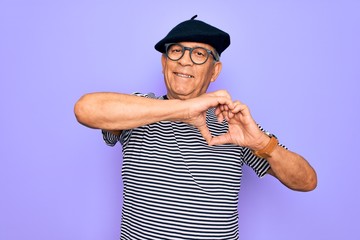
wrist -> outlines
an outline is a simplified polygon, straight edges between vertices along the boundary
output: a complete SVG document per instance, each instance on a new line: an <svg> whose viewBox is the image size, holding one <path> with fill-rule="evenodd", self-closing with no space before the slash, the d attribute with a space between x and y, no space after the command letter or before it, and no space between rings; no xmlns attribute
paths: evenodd
<svg viewBox="0 0 360 240"><path fill-rule="evenodd" d="M275 135L269 134L266 135L267 139L268 140L261 142L263 143L259 145L259 148L253 149L252 150L253 154L261 158L267 158L271 157L271 154L275 149L279 142Z"/></svg>
<svg viewBox="0 0 360 240"><path fill-rule="evenodd" d="M260 139L259 139L257 144L249 148L253 151L258 151L265 148L268 144L270 141L270 136L265 133L262 133Z"/></svg>

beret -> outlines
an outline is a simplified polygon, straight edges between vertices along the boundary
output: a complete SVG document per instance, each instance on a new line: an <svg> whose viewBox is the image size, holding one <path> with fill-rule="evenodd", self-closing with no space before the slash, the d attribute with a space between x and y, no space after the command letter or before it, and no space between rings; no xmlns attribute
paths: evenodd
<svg viewBox="0 0 360 240"><path fill-rule="evenodd" d="M204 22L199 20L194 19L198 16L196 15L190 19L180 23L173 28L166 36L155 45L155 49L161 53L165 53L165 43L190 42L198 42L208 44L212 46L217 51L219 55L230 45L230 35L227 33L215 27Z"/></svg>

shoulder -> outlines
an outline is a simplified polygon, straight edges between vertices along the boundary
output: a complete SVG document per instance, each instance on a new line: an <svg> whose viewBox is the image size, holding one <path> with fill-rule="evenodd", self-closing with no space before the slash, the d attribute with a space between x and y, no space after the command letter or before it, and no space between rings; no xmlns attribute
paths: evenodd
<svg viewBox="0 0 360 240"><path fill-rule="evenodd" d="M147 93L146 93L135 92L131 94L133 95L141 97L156 99L164 99L164 96L158 96L151 92Z"/></svg>

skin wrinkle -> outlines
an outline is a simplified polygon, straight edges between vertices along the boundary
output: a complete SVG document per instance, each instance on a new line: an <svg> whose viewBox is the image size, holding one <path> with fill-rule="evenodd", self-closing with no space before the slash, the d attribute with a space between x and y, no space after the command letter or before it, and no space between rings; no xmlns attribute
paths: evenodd
<svg viewBox="0 0 360 240"><path fill-rule="evenodd" d="M186 51L184 55L180 60L174 61L169 59L163 54L161 59L162 65L162 71L164 75L164 79L168 94L168 99L179 99L183 100L193 98L202 94L206 93L207 90L210 83L215 81L219 74L221 70L222 66L221 62L209 61L210 57L205 63L201 65L197 65L192 62L189 55ZM181 42L181 44L187 47L191 47L200 46L214 51L214 48L207 44L199 43L185 42ZM179 76L175 75L175 72L179 72L194 76L193 78L183 78Z"/></svg>

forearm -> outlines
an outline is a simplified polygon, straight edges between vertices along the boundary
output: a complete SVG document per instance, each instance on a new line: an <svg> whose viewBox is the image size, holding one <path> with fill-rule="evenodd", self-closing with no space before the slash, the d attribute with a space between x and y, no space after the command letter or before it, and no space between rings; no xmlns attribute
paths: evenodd
<svg viewBox="0 0 360 240"><path fill-rule="evenodd" d="M271 167L269 173L277 178L286 186L291 189L301 191L310 191L316 188L317 182L317 178L316 173L310 165L303 157L280 146L277 146L273 152L272 151L271 157L267 159Z"/></svg>
<svg viewBox="0 0 360 240"><path fill-rule="evenodd" d="M74 110L77 120L84 125L93 128L112 130L122 130L129 129L148 124L164 120L174 120L182 118L185 111L186 113L184 104L179 104L180 100L169 100L165 101L156 99L152 99L131 95L116 93L91 93L83 96L79 99L75 105Z"/></svg>

